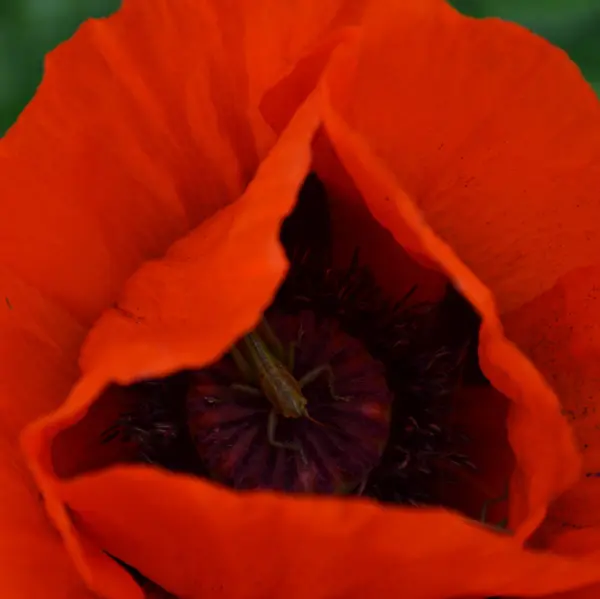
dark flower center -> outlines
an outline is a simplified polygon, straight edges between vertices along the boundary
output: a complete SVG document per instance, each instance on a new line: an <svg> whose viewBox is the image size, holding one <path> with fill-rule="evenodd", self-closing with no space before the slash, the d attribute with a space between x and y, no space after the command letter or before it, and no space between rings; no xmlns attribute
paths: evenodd
<svg viewBox="0 0 600 599"><path fill-rule="evenodd" d="M285 375L280 372L262 372L278 390L279 401L284 402L284 410L268 401L259 380L247 380L229 355L211 367L193 373L187 401L189 428L201 458L214 478L238 488L266 488L298 492L337 493L351 491L365 485L369 475L380 459L389 435L389 420L393 396L387 386L384 365L371 357L361 343L344 332L336 321L329 318L319 320L314 313L306 310L294 315L272 312L269 321L283 347L293 347L293 365L284 366L297 382L301 397L306 400L306 415L285 418L285 402L293 402L299 391L286 383Z"/></svg>
<svg viewBox="0 0 600 599"><path fill-rule="evenodd" d="M253 354L244 336L221 359L205 368L135 385L130 390L140 396L135 407L105 433L105 442L118 437L136 445L140 459L174 470L205 476L238 489L267 489L325 494L363 494L386 502L416 504L436 503L440 479L449 480L456 468L474 468L467 456L455 450L458 432L450 426L451 397L462 380L473 373L482 380L472 353L478 321L453 289L440 305L408 305L409 295L394 302L385 297L368 268L361 264L357 253L348 268L332 266L324 190L314 175L307 180L295 210L282 227L282 240L290 261L290 271L264 318L269 328L253 332L267 361ZM460 326L454 324L459 314Z"/></svg>

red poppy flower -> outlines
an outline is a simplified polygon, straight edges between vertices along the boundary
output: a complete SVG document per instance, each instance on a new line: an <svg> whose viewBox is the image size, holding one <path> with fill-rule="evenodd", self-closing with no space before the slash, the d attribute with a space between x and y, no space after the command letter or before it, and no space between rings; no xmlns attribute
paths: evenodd
<svg viewBox="0 0 600 599"><path fill-rule="evenodd" d="M4 308L0 313L2 360L2 587L8 597L137 597L156 592L138 583L141 578L177 597L481 597L490 595L596 597L600 583L599 472L596 358L600 352L597 191L600 187L600 111L598 100L565 54L511 23L465 18L439 0L213 1L128 0L114 17L86 23L74 37L49 56L41 89L0 145L3 194L0 245ZM279 418L281 432L300 440L305 455L265 442L266 403L224 397L240 384L227 351L266 314L281 340L299 339L299 368L312 369L322 352L334 375L307 395L311 420ZM331 225L331 240L317 252L318 218L296 229L312 256L330 265L312 270L280 240L281 223L292 211L311 171L323 183ZM159 394L180 373L187 373L182 420L207 472L140 462L140 449L160 450L178 434L174 421L162 417L176 402ZM469 385L465 374L469 342L457 345L461 377L431 378L440 361L440 345L413 369L416 343L434 343L441 331L463 332L480 318L478 353L484 384ZM448 420L424 424L403 408L441 382L450 384ZM445 314L449 280L479 315L449 316L441 328L420 328L422 314ZM428 474L453 471L454 484L429 477L438 504L423 508L408 472ZM434 443L450 424L467 435L448 451ZM395 486L388 494L377 472L389 457ZM366 280L346 267L356 246ZM493 504L509 480L508 504ZM494 525L507 514L508 532ZM483 505L491 514L478 524ZM294 495L272 490L313 491Z"/></svg>

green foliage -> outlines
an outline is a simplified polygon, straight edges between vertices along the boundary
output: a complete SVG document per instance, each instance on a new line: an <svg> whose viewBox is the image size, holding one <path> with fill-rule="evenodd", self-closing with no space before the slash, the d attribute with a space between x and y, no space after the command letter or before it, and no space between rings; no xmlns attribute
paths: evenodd
<svg viewBox="0 0 600 599"><path fill-rule="evenodd" d="M120 0L4 0L0 0L0 133L5 131L12 123L33 95L42 75L44 55L73 34L81 22L90 17L105 16L117 9L120 4Z"/></svg>
<svg viewBox="0 0 600 599"><path fill-rule="evenodd" d="M34 93L41 77L44 55L61 41L69 37L83 20L89 17L107 15L114 11L119 5L119 0L6 0L0 3L0 133L7 129ZM600 0L454 0L453 4L462 11L477 17L496 16L519 22L566 50L579 65L587 78L600 92Z"/></svg>
<svg viewBox="0 0 600 599"><path fill-rule="evenodd" d="M579 66L585 76L600 94L600 0L451 0L452 4L464 13L477 17L494 16L520 23L564 49Z"/></svg>

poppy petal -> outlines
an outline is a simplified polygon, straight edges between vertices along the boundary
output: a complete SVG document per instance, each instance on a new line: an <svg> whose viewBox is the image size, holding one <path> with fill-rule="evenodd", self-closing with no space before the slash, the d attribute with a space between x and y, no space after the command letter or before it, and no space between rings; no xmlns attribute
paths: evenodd
<svg viewBox="0 0 600 599"><path fill-rule="evenodd" d="M589 527L589 528L569 530L557 534L553 537L551 542L553 550L560 554L573 556L590 554L597 551L600 546L600 526ZM600 584L595 584L577 590L573 590L550 596L554 599L596 599L600 593Z"/></svg>
<svg viewBox="0 0 600 599"><path fill-rule="evenodd" d="M91 588L112 598L129 598L133 583L123 570L77 533L67 516L60 498L60 486L56 471L72 471L71 467L55 463L53 440L63 430L80 421L104 389L112 382L130 383L135 380L156 377L188 367L204 365L214 360L242 334L255 325L285 275L287 264L279 239L280 223L293 208L298 192L310 168L312 139L320 123L320 96L315 93L303 105L264 162L242 196L174 245L163 260L146 263L129 281L117 307L105 313L91 331L81 356L81 365L84 375L67 400L57 411L30 426L23 435L23 447L40 488L45 495L49 511L82 573Z"/></svg>
<svg viewBox="0 0 600 599"><path fill-rule="evenodd" d="M119 382L128 383L140 378L150 378L190 366L211 363L242 334L253 327L270 302L287 269L287 262L279 240L279 228L283 219L293 208L298 191L310 168L312 139L320 123L320 102L314 93L297 114L240 198L172 246L164 259L144 265L126 285L116 307L99 320L87 339L81 358L82 372L102 370Z"/></svg>
<svg viewBox="0 0 600 599"><path fill-rule="evenodd" d="M415 262L384 228L377 224L365 206L359 193L337 157L325 132L321 129L315 140L313 150L313 168L327 189L331 217L334 261L343 268L350 263L356 250L360 248L361 261L368 265L380 286L389 297L400 299L416 286L415 292L411 294L410 302L428 301L437 302L443 297L447 283L446 277L433 268L431 263L424 260L429 268ZM322 75L333 53L340 45L358 43L360 39L360 29L350 25L354 22L349 11L343 14L346 19L337 19L338 23L345 25L308 52L272 87L262 96L260 104L261 113L275 131L280 132L286 126L294 112L298 97L305 97Z"/></svg>
<svg viewBox="0 0 600 599"><path fill-rule="evenodd" d="M600 424L600 381L598 377L598 364L600 357L600 267L591 267L571 272L560 279L552 289L516 311L506 315L507 332L548 380L560 398L562 408L574 431L583 460L583 473L578 482L554 502L538 536L545 546L554 547L559 538L565 552L565 538L575 552L580 539L598 538L600 527L600 445L598 439Z"/></svg>
<svg viewBox="0 0 600 599"><path fill-rule="evenodd" d="M265 92L284 77L289 76L288 87L294 87L294 93L267 99L268 122L278 133L285 128L299 104L306 99L315 85L331 51L346 34L345 29L360 24L370 0L293 0L283 3L278 0L238 0L230 1L212 0L212 5L217 14L229 68L241 68L247 81L249 105L256 108L265 98Z"/></svg>
<svg viewBox="0 0 600 599"><path fill-rule="evenodd" d="M158 257L182 234L239 196L273 142L274 135L259 115L257 98L317 40L329 30L359 19L365 0L319 0L283 3L265 0L236 3L189 0L126 0L111 18L86 21L74 37L51 53L46 60L44 79L35 96L0 144L0 168L4 196L12 198L0 223L0 250L4 261L30 283L62 304L88 326L115 297L123 283L145 259ZM302 102L297 97L291 112Z"/></svg>
<svg viewBox="0 0 600 599"><path fill-rule="evenodd" d="M577 479L579 459L568 423L562 418L557 397L531 363L504 335L493 296L490 291L460 259L454 251L434 232L395 177L372 151L365 139L350 128L331 104L326 102L324 108L325 127L342 163L353 179L375 218L393 234L396 240L416 254L435 260L457 288L482 316L479 353L483 372L498 390L512 400L509 416L509 440L516 457L516 466L511 485L510 526L523 539L527 538L544 518L548 502ZM329 99L345 74L355 52L353 45L339 46L326 75Z"/></svg>
<svg viewBox="0 0 600 599"><path fill-rule="evenodd" d="M72 39L47 56L45 78L32 102L2 141L0 149L3 194L12 201L4 207L0 228L0 249L4 262L37 288L59 301L87 324L115 297L124 281L144 259L160 256L182 233L238 196L259 163L251 122L247 116L248 99L237 89L244 84L241 69L231 69L219 30L223 16L204 1L126 0L119 11L107 19L87 21ZM229 19L243 27L235 10Z"/></svg>
<svg viewBox="0 0 600 599"><path fill-rule="evenodd" d="M331 215L333 254L334 261L343 268L350 264L358 247L361 261L367 264L379 286L388 297L400 300L410 292L409 303L427 302L435 303L442 300L446 292L448 280L431 262L426 266L416 262L394 238L388 230L383 227L374 219L350 177L339 160L325 132L322 128L315 140L313 148L315 170L327 189ZM352 43L357 39L346 35L345 43Z"/></svg>
<svg viewBox="0 0 600 599"><path fill-rule="evenodd" d="M600 104L596 95L564 52L517 25L495 19L480 20L464 17L444 2L432 0L411 0L397 3L375 3L363 20L361 48L347 63L331 94L333 109L365 142L393 175L437 235L452 247L456 254L493 293L501 313L519 306L550 288L559 277L574 268L591 264L600 251L600 236L596 233L600 212L597 194L600 184Z"/></svg>
<svg viewBox="0 0 600 599"><path fill-rule="evenodd" d="M76 357L84 332L70 316L3 267L0 267L0 279L3 295L0 307L0 362L2 370L0 377L0 531L0 553L2 564L0 571L0 588L3 596L19 599L29 599L33 597L92 599L81 578L73 566L58 534L53 530L45 512L41 498L22 457L18 442L19 431L28 423L60 405L77 375Z"/></svg>
<svg viewBox="0 0 600 599"><path fill-rule="evenodd" d="M85 535L177 596L193 599L216 595L238 598L291 597L403 597L410 599L488 595L533 595L574 588L595 580L598 574L588 561L534 553L523 549L514 539L444 510L386 508L373 502L295 497L272 493L236 493L196 479L149 468L124 466L85 476L62 485L62 491Z"/></svg>
<svg viewBox="0 0 600 599"><path fill-rule="evenodd" d="M12 599L30 599L34 597L45 597L49 599L92 599L93 595L89 591L64 548L62 539L52 527L45 512L42 500L23 462L18 445L2 439L0 443L0 528L2 532L0 543L0 556L2 560L2 570L0 574L0 587L3 595Z"/></svg>

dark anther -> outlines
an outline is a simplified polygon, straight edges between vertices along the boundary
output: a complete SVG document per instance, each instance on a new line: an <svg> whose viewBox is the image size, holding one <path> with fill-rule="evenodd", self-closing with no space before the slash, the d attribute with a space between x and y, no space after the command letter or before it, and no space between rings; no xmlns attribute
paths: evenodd
<svg viewBox="0 0 600 599"><path fill-rule="evenodd" d="M280 240L286 252L288 260L292 263L298 256L308 253L318 258L321 265L329 264L331 257L331 220L326 191L322 183L315 174L310 174L306 179L299 193L296 205L293 211L282 223L280 234Z"/></svg>

